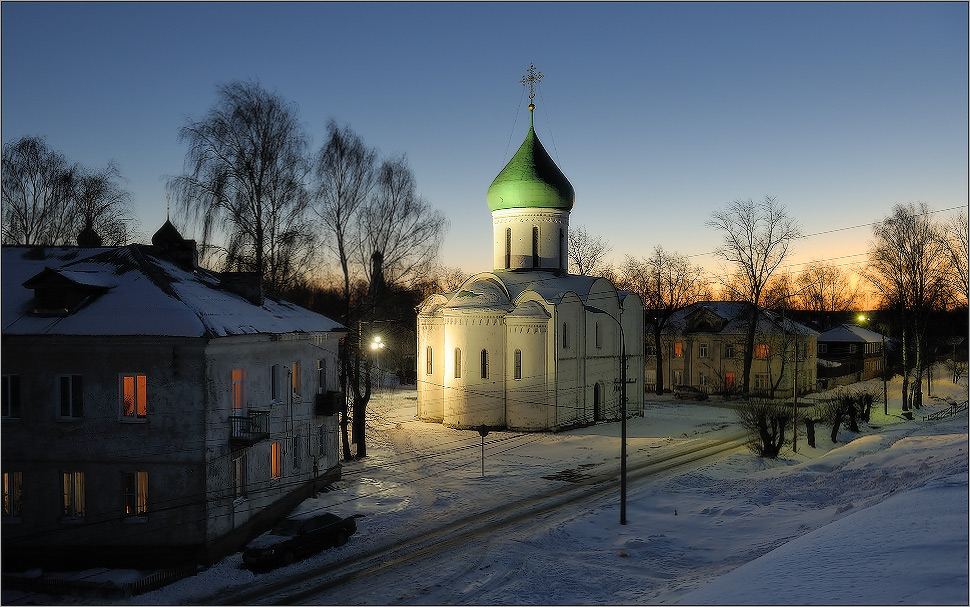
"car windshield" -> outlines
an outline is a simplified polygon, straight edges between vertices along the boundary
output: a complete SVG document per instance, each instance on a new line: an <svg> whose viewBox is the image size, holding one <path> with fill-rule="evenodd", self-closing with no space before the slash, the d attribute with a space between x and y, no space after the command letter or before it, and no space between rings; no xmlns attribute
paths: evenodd
<svg viewBox="0 0 970 607"><path fill-rule="evenodd" d="M273 529L273 533L277 535L290 536L296 536L299 532L303 522L301 520L287 519L280 523Z"/></svg>

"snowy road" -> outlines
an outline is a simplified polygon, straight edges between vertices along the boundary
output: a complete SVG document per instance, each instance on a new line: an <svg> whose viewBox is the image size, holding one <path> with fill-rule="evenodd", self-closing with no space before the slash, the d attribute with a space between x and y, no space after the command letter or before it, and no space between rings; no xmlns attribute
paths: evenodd
<svg viewBox="0 0 970 607"><path fill-rule="evenodd" d="M891 399L889 416L877 410L861 434L840 432L838 445L823 441L814 450L800 441L797 455L786 450L778 460L762 460L741 449L716 460L633 483L628 494L628 526L619 525L616 495L555 510L400 567L392 567L305 602L340 604L862 604L967 603L968 419L966 415L935 421L903 421ZM313 579L321 568L332 567L467 516L564 483L562 473L595 477L617 470L619 424L603 424L559 434L525 435L497 432L486 438L484 477L481 472L481 440L476 432L463 432L414 420L413 397L405 392L378 397L368 460L349 464L336 491L319 494L300 507L361 515L358 532L346 546L260 576L240 568L240 555L233 555L196 576L126 602L141 604L202 604L285 579ZM628 448L631 465L737 431L732 410L669 400L647 406L644 417L630 420ZM950 389L954 398L964 399L968 388L937 383L933 391ZM925 414L946 406L944 399L928 403ZM892 558L900 546L906 558Z"/></svg>

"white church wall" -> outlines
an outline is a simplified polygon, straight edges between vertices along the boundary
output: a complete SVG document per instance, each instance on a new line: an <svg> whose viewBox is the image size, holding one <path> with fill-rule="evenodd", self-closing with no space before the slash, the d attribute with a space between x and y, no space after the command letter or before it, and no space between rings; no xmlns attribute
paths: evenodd
<svg viewBox="0 0 970 607"><path fill-rule="evenodd" d="M589 409L593 411L595 421L620 419L620 393L618 384L620 372L620 327L618 323L622 321L615 289L612 284L601 278L592 285L587 301L587 306L596 308L604 312L593 312L587 308L585 317L586 327L585 341L586 355L586 396ZM596 385L600 386L598 397Z"/></svg>
<svg viewBox="0 0 970 607"><path fill-rule="evenodd" d="M451 354L456 346L462 349L462 377L455 379L446 378L446 382L453 381L445 406L443 424L460 428L473 428L484 424L491 427L506 427L505 394L505 330L502 311L490 310L462 316L461 331L454 331L452 347L446 349ZM460 390L462 395L454 394Z"/></svg>
<svg viewBox="0 0 970 607"><path fill-rule="evenodd" d="M417 378L417 414L420 420L441 423L444 416L444 354L445 350L443 318L440 309L425 316L423 312L418 318L418 350L416 359L419 363Z"/></svg>
<svg viewBox="0 0 970 607"><path fill-rule="evenodd" d="M552 209L507 209L493 212L493 261L495 269L530 269L534 268L553 269L568 268L568 211ZM534 228L538 230L536 243L538 251L534 251ZM538 264L535 263L535 252L538 252Z"/></svg>
<svg viewBox="0 0 970 607"><path fill-rule="evenodd" d="M548 429L553 416L554 398L547 385L547 345L546 340L549 334L548 320L541 321L536 319L508 316L506 320L506 384L507 388L506 407L507 428L514 430L541 430Z"/></svg>
<svg viewBox="0 0 970 607"><path fill-rule="evenodd" d="M557 418L555 422L556 427L576 425L592 422L592 410L587 410L584 389L584 367L585 353L582 324L584 320L583 303L575 293L570 292L565 295L562 300L555 308L554 326L557 331L553 341L556 352L556 363L554 371L557 399Z"/></svg>

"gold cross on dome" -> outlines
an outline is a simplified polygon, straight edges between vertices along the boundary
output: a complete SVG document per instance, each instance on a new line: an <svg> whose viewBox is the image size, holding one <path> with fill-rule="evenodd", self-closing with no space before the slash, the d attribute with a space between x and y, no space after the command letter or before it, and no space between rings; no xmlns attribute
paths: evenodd
<svg viewBox="0 0 970 607"><path fill-rule="evenodd" d="M543 74L536 69L534 65L530 63L530 67L527 73L520 81L523 85L529 87L530 105L534 101L535 91L535 85L542 79Z"/></svg>

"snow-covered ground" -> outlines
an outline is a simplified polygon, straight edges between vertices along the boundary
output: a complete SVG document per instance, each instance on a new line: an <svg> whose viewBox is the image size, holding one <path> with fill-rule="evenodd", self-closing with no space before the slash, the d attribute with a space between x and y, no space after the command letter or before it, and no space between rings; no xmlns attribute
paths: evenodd
<svg viewBox="0 0 970 607"><path fill-rule="evenodd" d="M448 558L397 569L340 588L320 602L335 604L611 604L623 603L750 604L968 604L968 413L936 421L922 421L922 416L967 398L967 382L934 381L933 396L911 422L899 416L899 381L890 384L889 416L879 402L859 435L843 430L833 445L825 428L819 428L816 449L800 435L797 454L788 449L777 460L763 460L743 450L630 485L625 526L619 524L618 494L565 509L454 552ZM347 545L277 571L257 575L241 568L239 553L192 577L127 601L142 604L202 604L223 591L310 570L323 563L347 561L364 552L486 507L566 484L564 478L608 473L618 468L620 423L606 423L558 434L490 433L485 440L484 476L480 435L415 420L415 391L404 389L379 393L372 399L367 459L347 464L338 486L303 503L299 510L326 509L345 515L358 514L359 531ZM628 421L629 465L737 431L734 413L715 398L704 404L686 403L666 397L650 398L644 417Z"/></svg>

